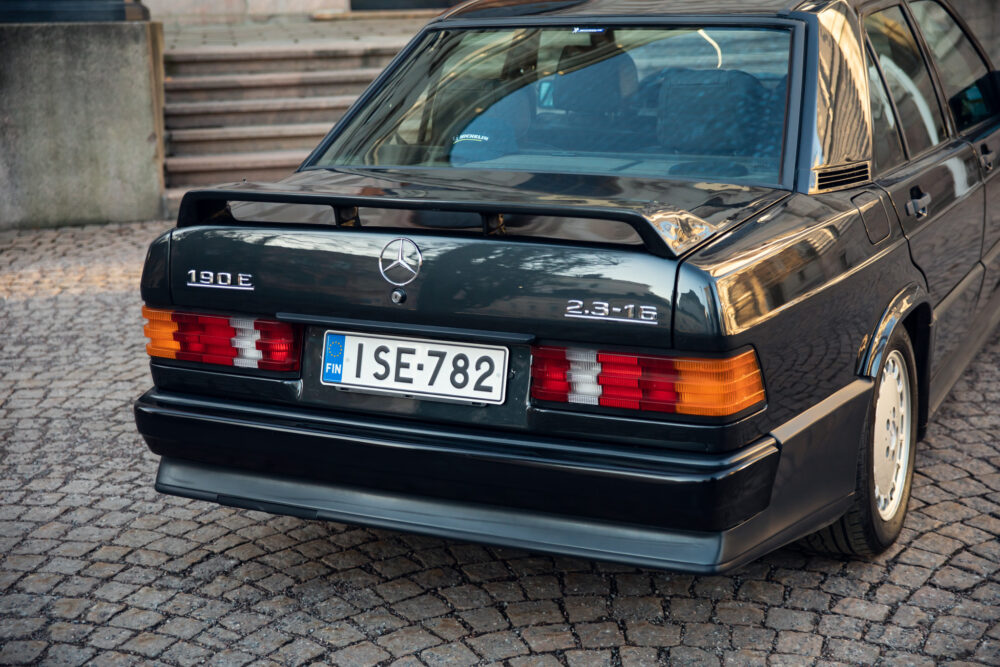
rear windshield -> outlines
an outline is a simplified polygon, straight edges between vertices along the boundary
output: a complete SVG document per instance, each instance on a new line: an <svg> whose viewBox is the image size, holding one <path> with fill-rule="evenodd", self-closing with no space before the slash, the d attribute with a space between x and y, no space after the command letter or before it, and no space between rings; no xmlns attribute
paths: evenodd
<svg viewBox="0 0 1000 667"><path fill-rule="evenodd" d="M731 183L779 184L784 132L791 32L780 28L685 27L679 28L546 27L489 30L473 29L433 31L343 129L316 165L324 167L396 167L486 169L675 178Z"/></svg>

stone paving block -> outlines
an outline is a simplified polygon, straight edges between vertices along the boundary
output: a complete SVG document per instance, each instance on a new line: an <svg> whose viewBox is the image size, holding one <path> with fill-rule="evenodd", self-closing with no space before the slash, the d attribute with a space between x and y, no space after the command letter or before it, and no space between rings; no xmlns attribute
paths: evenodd
<svg viewBox="0 0 1000 667"><path fill-rule="evenodd" d="M425 649L420 655L423 662L431 667L463 667L476 664L480 661L479 657L462 644L459 641Z"/></svg>
<svg viewBox="0 0 1000 667"><path fill-rule="evenodd" d="M670 649L670 660L672 664L676 664L691 665L701 667L716 667L721 664L719 659L716 655L698 648L683 646L680 646Z"/></svg>
<svg viewBox="0 0 1000 667"><path fill-rule="evenodd" d="M294 667L310 661L324 654L324 648L314 642L301 638L292 641L281 648L271 656L274 661L282 665L291 665Z"/></svg>
<svg viewBox="0 0 1000 667"><path fill-rule="evenodd" d="M638 647L622 647L619 651L619 658L623 667L655 667L662 663L657 649Z"/></svg>
<svg viewBox="0 0 1000 667"><path fill-rule="evenodd" d="M514 633L507 631L502 631L473 637L468 640L469 645L484 659L490 661L500 660L528 653L529 649Z"/></svg>
<svg viewBox="0 0 1000 667"><path fill-rule="evenodd" d="M0 650L0 664L10 665L29 664L35 661L47 647L47 643L40 641L12 641L4 645Z"/></svg>
<svg viewBox="0 0 1000 667"><path fill-rule="evenodd" d="M794 654L800 656L819 656L822 650L823 642L823 637L815 634L786 630L778 632L776 648L779 653L788 654Z"/></svg>
<svg viewBox="0 0 1000 667"><path fill-rule="evenodd" d="M890 608L886 605L869 602L855 598L845 598L835 605L832 612L871 621L882 621L889 614Z"/></svg>
<svg viewBox="0 0 1000 667"><path fill-rule="evenodd" d="M56 665L68 667L74 667L85 664L95 655L96 651L92 648L60 643L51 645L46 652L44 658L44 664L49 665Z"/></svg>
<svg viewBox="0 0 1000 667"><path fill-rule="evenodd" d="M586 650L575 650L566 652L565 656L569 667L611 667L612 663L612 655L610 651Z"/></svg>
<svg viewBox="0 0 1000 667"><path fill-rule="evenodd" d="M519 657L511 659L506 663L511 667L559 667L567 663L560 660L553 655L549 654L535 655Z"/></svg>
<svg viewBox="0 0 1000 667"><path fill-rule="evenodd" d="M620 630L616 624L608 622L606 623L590 623L580 624L576 626L576 631L582 646L588 648L619 646L624 644L624 639Z"/></svg>
<svg viewBox="0 0 1000 667"><path fill-rule="evenodd" d="M804 632L808 632L812 630L816 623L816 616L814 613L778 608L772 608L767 615L766 625L777 630L794 630Z"/></svg>
<svg viewBox="0 0 1000 667"><path fill-rule="evenodd" d="M136 636L120 646L121 649L151 658L159 657L169 646L176 642L175 638L155 633L145 632Z"/></svg>
<svg viewBox="0 0 1000 667"><path fill-rule="evenodd" d="M418 626L410 626L379 638L377 643L395 656L411 654L433 645L441 643L439 639Z"/></svg>
<svg viewBox="0 0 1000 667"><path fill-rule="evenodd" d="M674 598L670 600L669 611L666 617L669 620L677 622L681 621L700 622L705 622L710 620L712 612L712 602L709 600L685 598Z"/></svg>
<svg viewBox="0 0 1000 667"><path fill-rule="evenodd" d="M523 629L520 634L522 638L535 653L543 653L567 649L576 647L577 643L570 627L563 625L542 625Z"/></svg>
<svg viewBox="0 0 1000 667"><path fill-rule="evenodd" d="M640 646L661 647L675 646L680 643L681 635L681 627L673 624L654 624L642 621L629 621L626 634L629 643Z"/></svg>
<svg viewBox="0 0 1000 667"><path fill-rule="evenodd" d="M655 620L662 618L664 614L661 600L656 596L635 596L631 597L618 597L612 601L612 614L616 619Z"/></svg>
<svg viewBox="0 0 1000 667"><path fill-rule="evenodd" d="M82 640L94 630L94 626L84 623L58 622L54 622L46 628L49 637L52 641L78 645L82 644Z"/></svg>
<svg viewBox="0 0 1000 667"><path fill-rule="evenodd" d="M563 622L563 615L555 602L548 600L532 601L518 602L507 605L505 612L512 625L516 627Z"/></svg>
<svg viewBox="0 0 1000 667"><path fill-rule="evenodd" d="M829 650L832 656L849 664L874 664L879 657L880 653L879 649L869 644L852 640L842 639L831 639L828 643Z"/></svg>

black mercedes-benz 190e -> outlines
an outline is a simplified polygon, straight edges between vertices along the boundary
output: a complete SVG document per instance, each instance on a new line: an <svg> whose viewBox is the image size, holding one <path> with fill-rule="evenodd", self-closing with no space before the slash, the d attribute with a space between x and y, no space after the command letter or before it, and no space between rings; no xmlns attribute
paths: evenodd
<svg viewBox="0 0 1000 667"><path fill-rule="evenodd" d="M430 22L370 87L293 176L275 184L245 183L187 193L175 228L152 242L141 283L154 387L134 404L138 429L160 461L156 487L161 492L254 509L679 570L710 572L737 566L800 537L824 551L865 555L884 551L899 535L905 517L917 444L928 420L1000 319L1000 178L993 166L1000 141L1000 85L987 55L952 8L937 0L661 0L473 0Z"/></svg>

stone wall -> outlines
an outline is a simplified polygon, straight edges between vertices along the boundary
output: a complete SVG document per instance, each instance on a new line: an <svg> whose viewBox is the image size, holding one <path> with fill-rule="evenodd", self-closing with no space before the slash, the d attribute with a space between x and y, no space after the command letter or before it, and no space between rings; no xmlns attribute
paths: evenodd
<svg viewBox="0 0 1000 667"><path fill-rule="evenodd" d="M254 21L263 21L273 18L292 18L305 19L314 12L322 11L335 12L347 12L350 6L349 0L153 0L143 0L143 4L149 8L152 20L167 23L194 24L207 23L240 23Z"/></svg>
<svg viewBox="0 0 1000 667"><path fill-rule="evenodd" d="M995 67L1000 68L1000 0L951 0L952 4L968 23L978 38L989 52Z"/></svg>
<svg viewBox="0 0 1000 667"><path fill-rule="evenodd" d="M161 216L163 188L163 106L162 31L160 24L144 22L0 24L0 229L81 223L147 220Z"/></svg>

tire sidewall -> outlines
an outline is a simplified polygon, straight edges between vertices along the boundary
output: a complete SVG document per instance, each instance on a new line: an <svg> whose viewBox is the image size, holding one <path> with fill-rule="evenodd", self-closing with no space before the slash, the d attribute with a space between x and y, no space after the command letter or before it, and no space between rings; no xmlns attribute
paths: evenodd
<svg viewBox="0 0 1000 667"><path fill-rule="evenodd" d="M866 441L863 448L865 455L864 467L867 490L867 527L870 532L870 543L878 552L888 548L900 534L906 516L911 490L912 479L916 454L918 413L917 385L915 356L908 335L900 326L892 335L884 351L880 368L875 380L873 396L869 407L868 424L865 433ZM900 505L893 517L887 521L882 518L878 511L876 504L874 471L873 467L874 455L874 437L876 404L887 360L893 351L899 351L905 363L910 390L909 420L910 434L910 449Z"/></svg>

